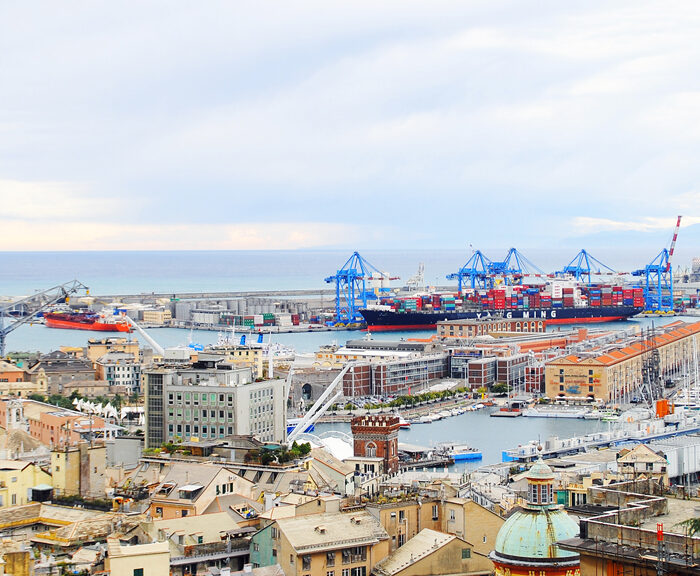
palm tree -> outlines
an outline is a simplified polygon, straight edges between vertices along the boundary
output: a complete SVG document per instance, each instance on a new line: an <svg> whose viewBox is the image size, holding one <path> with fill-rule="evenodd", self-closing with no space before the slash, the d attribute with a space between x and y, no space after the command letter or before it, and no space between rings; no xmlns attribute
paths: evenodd
<svg viewBox="0 0 700 576"><path fill-rule="evenodd" d="M696 533L700 533L700 517L693 517L695 518L690 518L684 521L679 523L681 525L685 527L687 531L688 536L692 536L696 534Z"/></svg>

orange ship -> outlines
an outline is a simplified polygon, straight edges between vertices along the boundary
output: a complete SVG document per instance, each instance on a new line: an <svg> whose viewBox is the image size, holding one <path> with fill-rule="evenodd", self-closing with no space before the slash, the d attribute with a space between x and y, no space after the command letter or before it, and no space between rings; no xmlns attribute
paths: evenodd
<svg viewBox="0 0 700 576"><path fill-rule="evenodd" d="M70 329L97 331L132 332L131 326L127 320L114 318L91 312L47 312L43 315L47 327L53 328Z"/></svg>

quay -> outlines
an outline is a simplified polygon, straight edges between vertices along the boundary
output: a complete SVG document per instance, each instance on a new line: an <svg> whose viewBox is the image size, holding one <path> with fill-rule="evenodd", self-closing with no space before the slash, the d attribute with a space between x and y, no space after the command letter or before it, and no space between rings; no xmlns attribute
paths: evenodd
<svg viewBox="0 0 700 576"><path fill-rule="evenodd" d="M685 414L681 417L667 423L663 419L641 420L630 422L623 422L620 428L608 431L589 434L584 436L561 439L557 437L550 437L541 446L535 441L510 449L503 451L502 456L503 461L531 462L541 455L545 459L616 446L630 442L647 443L656 440L661 440L700 432L700 413L694 414Z"/></svg>

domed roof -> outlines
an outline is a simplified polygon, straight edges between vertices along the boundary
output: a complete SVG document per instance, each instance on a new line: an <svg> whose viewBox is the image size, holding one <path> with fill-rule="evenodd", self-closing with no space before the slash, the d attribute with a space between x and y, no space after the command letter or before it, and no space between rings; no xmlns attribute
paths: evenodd
<svg viewBox="0 0 700 576"><path fill-rule="evenodd" d="M579 557L577 553L561 549L554 544L558 541L575 537L579 532L579 528L576 522L561 508L547 508L536 510L526 508L518 510L511 515L499 530L495 545L495 554L514 559L557 559L574 560Z"/></svg>
<svg viewBox="0 0 700 576"><path fill-rule="evenodd" d="M529 470L526 476L527 480L550 480L554 479L554 474L551 468L540 458L535 463Z"/></svg>

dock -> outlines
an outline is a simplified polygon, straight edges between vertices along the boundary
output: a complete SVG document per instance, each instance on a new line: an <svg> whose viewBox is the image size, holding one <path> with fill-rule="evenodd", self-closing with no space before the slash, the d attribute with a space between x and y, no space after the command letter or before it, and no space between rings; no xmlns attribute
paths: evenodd
<svg viewBox="0 0 700 576"><path fill-rule="evenodd" d="M552 437L543 442L541 446L535 440L516 448L503 451L502 458L504 462L512 461L527 462L537 459L540 455L544 458L552 458L602 448L606 448L632 442L643 443L700 432L700 413L691 414L687 413L676 418L665 421L661 419L628 421L621 423L621 427L613 430L564 439Z"/></svg>

